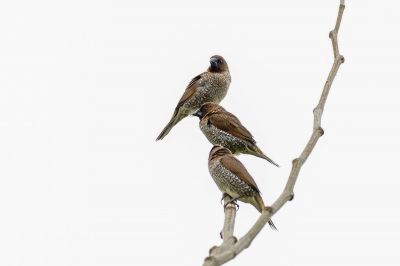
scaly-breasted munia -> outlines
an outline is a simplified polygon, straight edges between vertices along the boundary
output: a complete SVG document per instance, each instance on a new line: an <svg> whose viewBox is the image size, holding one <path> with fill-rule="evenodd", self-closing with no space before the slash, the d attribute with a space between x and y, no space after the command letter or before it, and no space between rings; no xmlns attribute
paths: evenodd
<svg viewBox="0 0 400 266"><path fill-rule="evenodd" d="M201 130L210 142L214 145L220 145L229 149L234 154L250 154L264 159L278 167L280 166L274 162L274 161L265 155L257 145L252 135L241 123L238 118L216 103L204 103L201 107L194 115L199 117L200 119L199 125Z"/></svg>
<svg viewBox="0 0 400 266"><path fill-rule="evenodd" d="M217 55L210 57L210 65L207 71L193 78L187 87L176 107L172 117L169 122L157 138L158 141L164 138L174 126L184 118L196 112L201 106L203 104L207 102L214 102L219 103L226 96L231 80L228 65L222 56Z"/></svg>
<svg viewBox="0 0 400 266"><path fill-rule="evenodd" d="M243 202L252 204L259 212L261 212L270 208L265 206L258 187L254 180L241 162L233 156L230 150L221 146L214 146L211 150L209 155L208 164L209 171L211 175L221 192L230 196L234 200L239 200ZM274 230L276 228L271 219L268 223Z"/></svg>

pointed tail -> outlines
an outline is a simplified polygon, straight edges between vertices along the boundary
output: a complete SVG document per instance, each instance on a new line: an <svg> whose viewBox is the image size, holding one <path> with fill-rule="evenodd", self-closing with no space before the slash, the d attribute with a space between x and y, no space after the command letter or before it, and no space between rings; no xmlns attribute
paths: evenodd
<svg viewBox="0 0 400 266"><path fill-rule="evenodd" d="M251 204L261 213L264 210L265 206L265 205L262 198L258 193L254 198L255 200L255 202Z"/></svg>
<svg viewBox="0 0 400 266"><path fill-rule="evenodd" d="M157 138L156 137L157 142L158 140L162 140L170 131L172 128L176 123L174 123L174 118L172 118L161 132Z"/></svg>
<svg viewBox="0 0 400 266"><path fill-rule="evenodd" d="M266 160L277 167L280 167L278 164L264 154L262 154L262 155L258 157L262 158Z"/></svg>
<svg viewBox="0 0 400 266"><path fill-rule="evenodd" d="M271 209L271 207L265 207L265 205L263 201L261 196L260 195L256 195L255 198L255 203L253 204L257 209L260 213L264 210L269 209ZM272 229L278 231L277 227L275 225L272 220L269 220L268 223L271 228Z"/></svg>
<svg viewBox="0 0 400 266"><path fill-rule="evenodd" d="M271 229L276 230L274 231L278 231L277 227L275 226L272 220L269 220L268 223Z"/></svg>
<svg viewBox="0 0 400 266"><path fill-rule="evenodd" d="M250 146L250 150L251 154L252 154L260 158L262 158L266 160L277 167L279 167L280 166L276 163L262 152L260 148L259 148L255 145L251 147Z"/></svg>
<svg viewBox="0 0 400 266"><path fill-rule="evenodd" d="M185 116L182 116L179 112L175 111L172 117L168 123L165 127L161 132L157 138L156 140L162 140L170 131L176 124L182 120Z"/></svg>

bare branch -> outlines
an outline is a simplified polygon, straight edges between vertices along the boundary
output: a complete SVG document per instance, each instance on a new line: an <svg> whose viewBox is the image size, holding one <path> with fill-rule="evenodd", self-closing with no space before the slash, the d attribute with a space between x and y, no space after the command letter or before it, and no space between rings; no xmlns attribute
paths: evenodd
<svg viewBox="0 0 400 266"><path fill-rule="evenodd" d="M337 37L345 7L345 1L341 0L338 15L334 29L330 32L329 36L332 42L334 57L334 61L325 84L319 101L313 112L314 118L313 132L308 142L299 157L292 161L292 168L285 187L283 191L276 201L272 205L272 212L264 211L260 216L256 222L244 236L237 241L233 235L236 210L234 206L228 205L225 209L225 220L224 227L222 231L223 242L219 247L215 247L210 250L210 256L205 259L203 266L218 266L223 264L234 258L241 252L248 247L265 225L275 213L289 201L293 199L294 195L293 190L297 180L301 168L313 150L320 137L324 134L321 124L321 120L327 98L333 81L341 64L344 63L344 57L340 54Z"/></svg>
<svg viewBox="0 0 400 266"><path fill-rule="evenodd" d="M231 246L237 242L236 236L235 238L234 235L234 229L236 213L236 206L232 203L227 204L229 203L232 198L230 196L226 195L224 198L224 205L227 205L224 209L225 213L224 225L220 235L223 240L223 242L219 247L217 246L212 247L209 252L210 257L220 253L227 247Z"/></svg>

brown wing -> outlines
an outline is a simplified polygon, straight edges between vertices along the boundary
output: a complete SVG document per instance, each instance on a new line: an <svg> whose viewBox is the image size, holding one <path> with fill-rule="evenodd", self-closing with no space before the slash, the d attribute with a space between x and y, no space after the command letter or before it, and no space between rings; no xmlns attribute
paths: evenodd
<svg viewBox="0 0 400 266"><path fill-rule="evenodd" d="M178 109L190 98L191 98L196 91L199 86L201 78L202 78L202 74L200 74L192 79L186 88L185 92L184 93L178 103L176 109Z"/></svg>
<svg viewBox="0 0 400 266"><path fill-rule="evenodd" d="M246 183L259 193L260 192L257 185L252 177L241 162L234 157L232 156L224 156L224 157L220 159L221 164L227 169L237 176Z"/></svg>
<svg viewBox="0 0 400 266"><path fill-rule="evenodd" d="M224 131L232 135L241 139L246 140L253 144L256 144L256 142L253 138L252 134L243 126L237 117L230 113L225 111L221 111L214 113L209 116L209 122L219 129Z"/></svg>

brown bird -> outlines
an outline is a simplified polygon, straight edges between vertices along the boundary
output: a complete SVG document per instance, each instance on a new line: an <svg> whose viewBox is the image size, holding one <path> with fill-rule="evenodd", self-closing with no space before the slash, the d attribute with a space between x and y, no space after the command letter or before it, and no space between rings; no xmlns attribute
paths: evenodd
<svg viewBox="0 0 400 266"><path fill-rule="evenodd" d="M210 58L210 65L207 71L193 78L187 87L176 107L172 117L169 122L157 138L158 141L164 138L174 126L184 118L196 112L201 106L203 104L207 102L214 102L219 103L226 96L231 80L228 65L222 56L215 55Z"/></svg>
<svg viewBox="0 0 400 266"><path fill-rule="evenodd" d="M257 145L252 135L241 123L238 118L216 103L204 103L201 107L194 115L199 117L200 119L199 125L201 130L210 142L214 145L220 145L229 149L234 154L250 154L264 159L276 166L279 167L274 161L265 155Z"/></svg>
<svg viewBox="0 0 400 266"><path fill-rule="evenodd" d="M252 177L241 162L234 157L230 150L221 146L214 146L211 150L209 155L208 164L209 171L211 175L221 192L230 196L233 201L239 200L243 202L252 204L259 212L266 210L271 211L271 207L266 207L260 194L259 188ZM269 224L271 228L276 229L274 223L270 219Z"/></svg>

